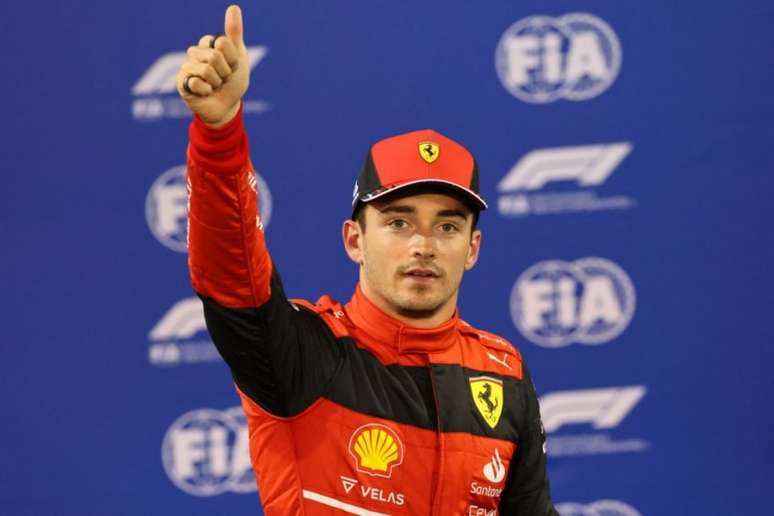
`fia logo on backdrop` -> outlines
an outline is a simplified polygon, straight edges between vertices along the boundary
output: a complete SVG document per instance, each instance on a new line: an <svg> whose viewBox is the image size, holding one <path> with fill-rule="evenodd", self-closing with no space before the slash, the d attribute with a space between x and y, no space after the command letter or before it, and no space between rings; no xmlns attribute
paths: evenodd
<svg viewBox="0 0 774 516"><path fill-rule="evenodd" d="M180 67L186 59L186 52L169 52L158 57L134 84L131 89L131 93L134 98L131 109L133 118L139 121L154 121L171 118L187 118L191 116L190 110L178 96L176 88L176 76ZM246 99L243 102L243 112L256 114L265 112L271 109L270 103L262 100ZM265 56L268 51L267 47L261 46L247 47L249 65L251 72Z"/></svg>
<svg viewBox="0 0 774 516"><path fill-rule="evenodd" d="M640 512L629 505L621 501L609 499L604 499L586 504L571 502L558 503L555 507L561 516L641 516Z"/></svg>
<svg viewBox="0 0 774 516"><path fill-rule="evenodd" d="M590 257L570 262L559 260L552 260L540 262L530 267L518 277L511 291L510 308L513 322L524 337L541 347L554 348L567 346L573 343L596 345L607 343L625 330L634 315L636 300L635 290L632 281L623 269L611 261L602 258Z"/></svg>
<svg viewBox="0 0 774 516"><path fill-rule="evenodd" d="M598 388L577 390L557 391L545 394L539 398L541 416L547 436L547 446L549 457L567 457L639 452L647 450L651 444L637 437L619 438L617 429L636 407L647 393L647 389L643 384L630 386Z"/></svg>
<svg viewBox="0 0 774 516"><path fill-rule="evenodd" d="M557 17L537 15L519 20L510 26L501 37L496 50L495 61L497 74L503 86L515 97L526 102L540 104L562 99L577 101L587 100L601 94L611 86L620 71L622 56L621 46L617 36L611 27L601 19L589 13L572 13Z"/></svg>
<svg viewBox="0 0 774 516"><path fill-rule="evenodd" d="M186 165L179 165L169 169L161 174L152 184L146 197L145 209L146 221L150 230L160 243L171 250L183 253L187 252L187 209L188 195L186 181ZM255 179L259 197L260 217L264 230L268 225L271 217L272 205L272 197L267 184L259 174L255 171Z"/></svg>
<svg viewBox="0 0 774 516"><path fill-rule="evenodd" d="M226 410L202 409L190 411L179 417L168 429L162 443L162 461L164 469L172 483L190 495L199 496L216 496L227 492L242 493L249 493L257 491L255 478L250 461L247 423L240 406Z"/></svg>
<svg viewBox="0 0 774 516"><path fill-rule="evenodd" d="M525 216L627 209L635 207L637 203L633 198L621 195L601 196L597 194L597 188L604 184L634 148L630 142L609 143L537 149L529 152L520 158L497 185L499 195L497 207L500 215L521 217Z"/></svg>

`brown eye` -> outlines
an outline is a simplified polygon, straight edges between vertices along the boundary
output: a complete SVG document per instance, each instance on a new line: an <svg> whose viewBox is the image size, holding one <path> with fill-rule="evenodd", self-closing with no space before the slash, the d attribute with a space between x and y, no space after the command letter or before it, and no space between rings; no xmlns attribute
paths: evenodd
<svg viewBox="0 0 774 516"><path fill-rule="evenodd" d="M396 229L404 229L408 225L406 221L402 219L393 219L395 220L390 221L388 225L393 228Z"/></svg>
<svg viewBox="0 0 774 516"><path fill-rule="evenodd" d="M451 233L457 231L458 229L454 224L448 223L446 223L441 226L442 232L447 233Z"/></svg>

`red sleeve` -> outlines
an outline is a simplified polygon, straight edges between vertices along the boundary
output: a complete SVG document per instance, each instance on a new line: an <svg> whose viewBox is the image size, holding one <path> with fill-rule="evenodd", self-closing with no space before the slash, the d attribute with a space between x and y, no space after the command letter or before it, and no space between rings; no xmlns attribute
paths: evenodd
<svg viewBox="0 0 774 516"><path fill-rule="evenodd" d="M211 298L224 307L238 308L259 307L269 299L272 268L258 212L256 182L252 165L249 158L249 146L241 109L236 117L226 125L217 129L208 126L196 116L190 126L187 158L189 201L189 226L188 231L189 267L194 290L201 295Z"/></svg>
<svg viewBox="0 0 774 516"><path fill-rule="evenodd" d="M214 344L228 365L240 390L271 413L285 417L300 413L318 398L339 366L341 354L335 338L317 313L295 307L287 300L279 274L268 253L257 204L256 178L249 157L249 148L241 110L233 121L218 129L211 128L195 117L189 129L190 144L188 148L189 229L189 268L194 289L202 300L205 319Z"/></svg>

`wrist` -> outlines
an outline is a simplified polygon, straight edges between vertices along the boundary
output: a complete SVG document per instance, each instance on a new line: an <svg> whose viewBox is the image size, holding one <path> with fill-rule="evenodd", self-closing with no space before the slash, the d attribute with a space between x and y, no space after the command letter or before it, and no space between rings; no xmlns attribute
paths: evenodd
<svg viewBox="0 0 774 516"><path fill-rule="evenodd" d="M237 115L240 111L241 107L241 101L239 101L227 111L227 113L220 120L211 122L202 120L208 127L215 129L221 128L226 125L230 123Z"/></svg>

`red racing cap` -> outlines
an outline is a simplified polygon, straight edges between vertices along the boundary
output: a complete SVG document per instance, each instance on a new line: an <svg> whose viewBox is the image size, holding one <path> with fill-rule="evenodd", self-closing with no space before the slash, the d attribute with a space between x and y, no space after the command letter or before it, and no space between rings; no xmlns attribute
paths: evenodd
<svg viewBox="0 0 774 516"><path fill-rule="evenodd" d="M357 210L359 204L368 202L412 185L436 184L443 189L455 191L460 194L476 209L483 210L487 208L487 204L480 195L477 163L471 152L460 144L434 130L426 129L393 136L379 141L372 145L367 155L362 171L357 180L352 199L353 212Z"/></svg>

